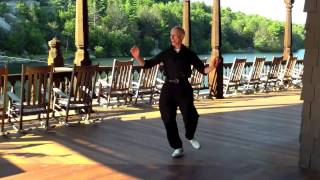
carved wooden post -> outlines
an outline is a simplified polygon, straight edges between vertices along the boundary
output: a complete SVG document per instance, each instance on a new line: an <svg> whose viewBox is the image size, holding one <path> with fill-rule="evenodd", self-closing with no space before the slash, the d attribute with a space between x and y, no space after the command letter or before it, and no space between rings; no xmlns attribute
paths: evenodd
<svg viewBox="0 0 320 180"><path fill-rule="evenodd" d="M286 5L286 20L285 27L284 42L284 46L283 57L285 61L286 59L287 61L288 57L292 55L291 44L292 46L292 9L294 1L295 0L284 0L284 1Z"/></svg>
<svg viewBox="0 0 320 180"><path fill-rule="evenodd" d="M221 25L220 21L221 17L220 12L220 0L213 0L212 13L212 20L211 41L211 48L212 46L211 60L214 60L218 56L221 61L216 70L217 71L214 71L210 72L208 79L208 83L210 91L210 96L216 96L216 98L223 98L223 58L221 54Z"/></svg>
<svg viewBox="0 0 320 180"><path fill-rule="evenodd" d="M300 159L299 163L300 167L305 168L309 168L313 169L320 170L320 113L319 109L320 105L320 53L319 55L320 47L319 43L320 41L320 28L319 13L320 15L319 1L315 0L306 0L304 9L307 13L307 19L305 27L306 31L304 63L303 85L301 96L300 98L304 100L302 112L302 119L300 139Z"/></svg>
<svg viewBox="0 0 320 180"><path fill-rule="evenodd" d="M185 36L183 42L184 45L188 47L192 46L191 45L191 37L190 14L190 0L184 0L183 3L183 26L182 24L184 31L185 29Z"/></svg>
<svg viewBox="0 0 320 180"><path fill-rule="evenodd" d="M87 0L76 0L76 17L75 36L75 43L77 50L75 54L75 56L74 63L79 66L82 65L91 65L91 61L89 58L89 54L87 49L88 47L88 32L89 34L88 27L88 15Z"/></svg>
<svg viewBox="0 0 320 180"><path fill-rule="evenodd" d="M56 37L54 38L48 42L48 44L50 48L48 56L48 65L49 65L53 64L55 68L56 67L63 67L64 65L64 60L60 47L60 42Z"/></svg>

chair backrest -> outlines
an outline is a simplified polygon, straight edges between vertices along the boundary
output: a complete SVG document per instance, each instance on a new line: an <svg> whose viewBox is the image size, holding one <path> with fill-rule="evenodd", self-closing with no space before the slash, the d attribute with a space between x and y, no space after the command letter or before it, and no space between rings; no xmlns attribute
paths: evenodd
<svg viewBox="0 0 320 180"><path fill-rule="evenodd" d="M50 103L51 97L51 93L53 81L52 82L53 76L53 67L49 65L49 66L32 67L24 65L22 65L21 82L21 101L23 102L21 108L23 108L23 106L29 106L44 107L49 105Z"/></svg>
<svg viewBox="0 0 320 180"><path fill-rule="evenodd" d="M294 71L295 66L297 59L297 57L295 57L289 56L288 60L286 62L286 66L285 64L283 78L286 79L291 79Z"/></svg>
<svg viewBox="0 0 320 180"><path fill-rule="evenodd" d="M230 71L229 82L233 82L236 83L240 82L242 73L243 70L247 59L245 58L236 58L233 63Z"/></svg>
<svg viewBox="0 0 320 180"><path fill-rule="evenodd" d="M4 132L4 122L5 116L7 105L6 106L7 100L7 96L8 78L8 70L7 66L5 66L0 68L0 98L1 96L0 102L1 100L0 107L0 111L1 111L0 115L1 121L1 125L0 132Z"/></svg>
<svg viewBox="0 0 320 180"><path fill-rule="evenodd" d="M264 65L266 58L264 57L255 57L252 67L249 74L249 82L252 81L259 81L261 76L261 75Z"/></svg>
<svg viewBox="0 0 320 180"><path fill-rule="evenodd" d="M302 77L304 72L304 64L300 64L299 66L298 64L298 67L296 71L298 73L295 75Z"/></svg>
<svg viewBox="0 0 320 180"><path fill-rule="evenodd" d="M72 72L70 88L69 95L69 102L74 103L84 103L91 104L93 95L94 93L95 84L97 79L97 74L99 66L99 65L82 66L78 66L74 65L73 72Z"/></svg>
<svg viewBox="0 0 320 180"><path fill-rule="evenodd" d="M190 83L193 89L200 89L203 81L203 74L202 74L197 70L193 67L192 68L192 73L190 79Z"/></svg>
<svg viewBox="0 0 320 180"><path fill-rule="evenodd" d="M6 96L8 85L8 70L7 66L5 66L0 68L0 102L1 100L0 105L0 111L3 111L3 114L0 114L0 116L4 115L5 111L4 113L4 108L6 108L7 94Z"/></svg>
<svg viewBox="0 0 320 180"><path fill-rule="evenodd" d="M115 59L113 63L113 66L111 76L111 82L109 82L111 85L110 91L129 91L131 84L132 69L133 65L133 61L132 60L128 61L120 61Z"/></svg>
<svg viewBox="0 0 320 180"><path fill-rule="evenodd" d="M139 89L150 89L155 87L157 75L159 67L159 64L151 68L147 69L141 69L138 84L139 82Z"/></svg>
<svg viewBox="0 0 320 180"><path fill-rule="evenodd" d="M278 79L279 74L281 69L281 64L283 60L283 56L277 57L274 56L272 62L268 75L268 79Z"/></svg>

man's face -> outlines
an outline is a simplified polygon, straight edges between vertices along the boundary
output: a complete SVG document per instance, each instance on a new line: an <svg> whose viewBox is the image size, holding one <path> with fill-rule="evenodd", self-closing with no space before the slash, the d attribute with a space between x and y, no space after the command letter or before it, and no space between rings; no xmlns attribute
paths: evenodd
<svg viewBox="0 0 320 180"><path fill-rule="evenodd" d="M170 33L170 37L172 46L177 47L175 48L180 48L180 47L182 43L183 37L184 36L179 33L179 30L176 29L172 29Z"/></svg>

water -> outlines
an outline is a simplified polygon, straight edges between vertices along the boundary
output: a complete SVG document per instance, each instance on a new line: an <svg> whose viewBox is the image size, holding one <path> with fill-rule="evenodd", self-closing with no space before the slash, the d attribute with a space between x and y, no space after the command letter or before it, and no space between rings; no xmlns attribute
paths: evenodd
<svg viewBox="0 0 320 180"><path fill-rule="evenodd" d="M273 52L265 53L254 52L250 53L227 53L222 55L224 59L224 63L231 63L236 57L239 58L247 58L247 62L251 62L253 61L255 57L266 57L267 62L268 61L271 61L273 56L282 56L282 52ZM115 58L99 58L92 60L93 62L93 64L98 64L104 66L108 65L112 65L114 59L125 60L129 60L132 58L130 57L119 57ZM305 49L301 49L293 53L293 55L298 57L298 61L299 60L304 58ZM198 55L200 59L206 59L211 56L208 54L200 54L202 55Z"/></svg>
<svg viewBox="0 0 320 180"><path fill-rule="evenodd" d="M268 61L271 61L273 56L282 56L283 53L281 52L271 52L269 53L231 53L223 54L224 62L227 63L233 62L233 61L236 57L239 58L244 58L246 57L248 62L253 62L254 58L257 57L266 57L267 62ZM305 58L304 57L305 50L303 49L301 49L293 53L293 56L297 56L298 58L298 60Z"/></svg>
<svg viewBox="0 0 320 180"><path fill-rule="evenodd" d="M22 65L23 64L29 66L43 66L47 65L47 61L45 59L43 60L34 60L22 58L15 57L1 56L0 57L0 67L7 65L5 66L7 66L9 70L9 74L17 74L21 73Z"/></svg>
<svg viewBox="0 0 320 180"><path fill-rule="evenodd" d="M266 57L266 61L271 61L273 56L281 56L282 52L259 53L254 52L252 53L227 53L222 55L224 59L224 63L231 63L236 57L238 58L242 58L246 57L248 62L252 62L256 56L259 57ZM47 65L45 64L47 64L46 60L42 61L27 61L21 60L17 61L13 61L6 59L1 59L0 65L1 64L7 64L9 69L9 73L12 74L17 74L21 72L21 64L27 64L31 66ZM113 62L114 59L125 60L129 60L132 58L130 57L118 57L116 58L97 58L92 60L94 64L98 64L102 66L111 66ZM299 60L304 58L305 49L301 49L293 53L293 55L298 57ZM206 59L211 56L208 54L200 54L202 55L198 55L200 59ZM65 62L66 66L68 64L73 64L73 58L69 59L66 58ZM133 64L137 64L136 60Z"/></svg>

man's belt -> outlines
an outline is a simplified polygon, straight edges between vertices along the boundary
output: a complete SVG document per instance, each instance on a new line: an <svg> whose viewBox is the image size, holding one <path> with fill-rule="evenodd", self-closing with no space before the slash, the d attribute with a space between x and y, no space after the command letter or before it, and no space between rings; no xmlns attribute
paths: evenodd
<svg viewBox="0 0 320 180"><path fill-rule="evenodd" d="M183 79L179 79L175 78L177 79L166 79L166 82L175 84L179 84L181 82L187 82L187 80Z"/></svg>

